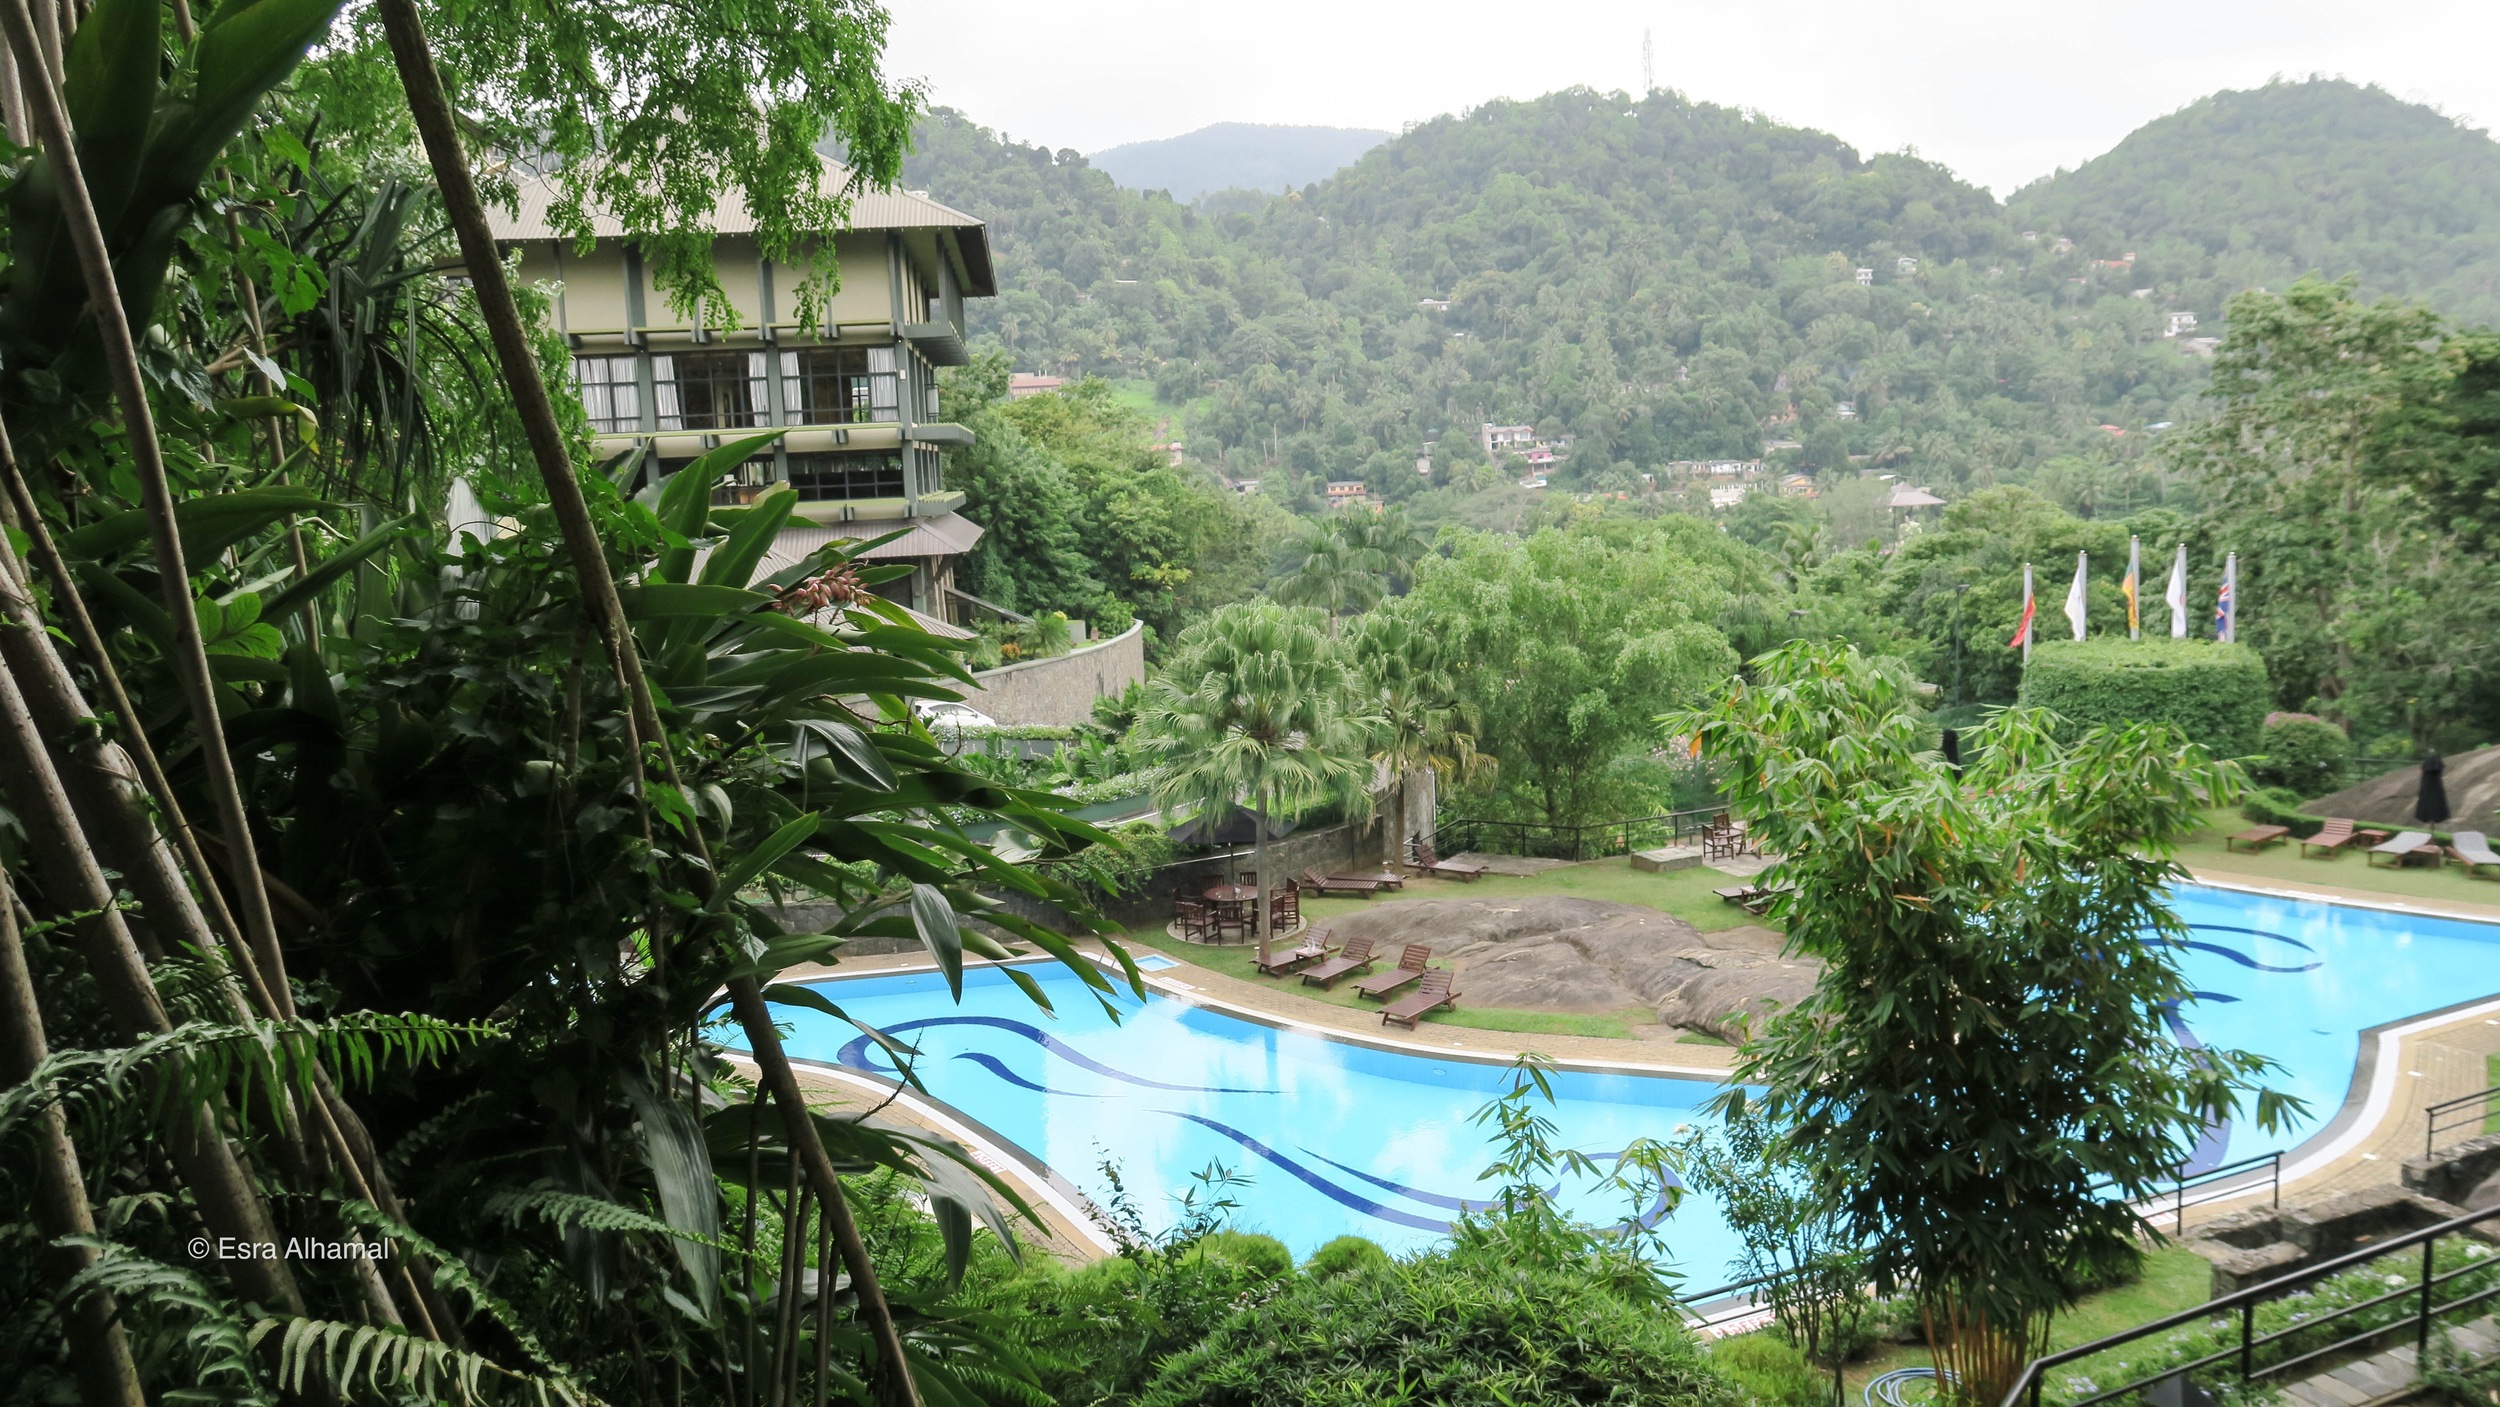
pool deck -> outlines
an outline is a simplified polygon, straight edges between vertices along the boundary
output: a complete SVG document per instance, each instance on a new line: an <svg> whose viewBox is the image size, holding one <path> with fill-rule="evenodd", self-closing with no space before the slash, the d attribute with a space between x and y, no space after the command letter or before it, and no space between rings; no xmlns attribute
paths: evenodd
<svg viewBox="0 0 2500 1407"><path fill-rule="evenodd" d="M2396 1181L2402 1162L2422 1151L2424 1106L2487 1088L2487 1057L2500 1053L2500 993L2368 1032L2351 1094L2316 1147L2286 1162L2285 1201L2304 1201ZM1172 957L1171 964L1145 973L1150 988L1247 1019L1392 1049L1504 1064L1531 1052L1564 1067L1724 1079L1736 1063L1734 1048L1558 1034L1523 1034L1422 1023L1414 1032L1385 1027L1373 1012L1303 998L1293 986L1241 980ZM1114 1249L1073 1187L936 1103L903 1093L884 1105L883 1117L948 1136L972 1148L977 1159L1015 1187L1042 1216L1032 1238L1049 1255L1076 1260L1097 1258ZM2190 871L2197 883L2463 920L2500 923L2500 905L2405 896L2296 881L2202 865ZM858 1111L886 1099L889 1090L880 1082L800 1061L799 1076L822 1108ZM782 975L789 982L928 968L926 956L909 954L848 959L837 968L805 966ZM2188 1210L2189 1225L2237 1210L2268 1191L2261 1187L2239 1197L2216 1199ZM1082 943L1078 949L1107 964L1109 955L1098 944Z"/></svg>
<svg viewBox="0 0 2500 1407"><path fill-rule="evenodd" d="M2350 1095L2325 1146L2286 1161L2284 1197L2288 1205L2398 1181L2402 1162L2423 1152L2425 1106L2489 1088L2487 1057L2500 1053L2500 994L2470 994L2457 1006L2396 1022L2369 1032ZM2500 905L2443 899L2414 899L2378 890L2361 890L2232 871L2201 864L2190 871L2198 882L2217 887L2332 901L2385 910L2500 924ZM2244 1208L2263 1191L2190 1209L2189 1225Z"/></svg>

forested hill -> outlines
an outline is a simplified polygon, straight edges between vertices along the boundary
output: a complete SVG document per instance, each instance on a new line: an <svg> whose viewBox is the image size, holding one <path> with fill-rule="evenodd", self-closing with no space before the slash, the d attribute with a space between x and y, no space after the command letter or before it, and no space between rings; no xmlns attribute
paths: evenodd
<svg viewBox="0 0 2500 1407"><path fill-rule="evenodd" d="M2015 221L2095 246L2132 248L2146 277L2177 287L2191 305L2216 310L2231 292L2254 285L2282 287L2300 272L2358 273L2365 293L2415 296L2450 314L2481 322L2500 321L2500 143L2425 107L2342 81L2314 80L2218 93L2142 127L2102 157L2018 191L2007 204Z"/></svg>
<svg viewBox="0 0 2500 1407"><path fill-rule="evenodd" d="M1441 481L1490 483L1495 471L1469 450L1478 422L1526 423L1577 439L1560 487L1639 489L1640 473L1680 459L1759 456L1769 441L1794 468L1830 471L1852 460L1947 489L2025 478L2047 463L2104 468L2143 454L2148 428L2183 417L2205 367L2167 328L2171 310L2217 311L2200 286L2163 282L2142 250L2087 230L2067 250L1940 166L1906 155L1861 156L1836 138L1664 93L1641 98L1574 90L1436 119L1372 150L1341 174L1242 213L1216 214L1122 189L1075 154L1010 143L950 111L924 122L906 180L992 222L1004 293L978 307L976 330L1022 367L1151 381L1160 401L1185 408L1192 454L1306 493L1326 478L1361 478L1399 498ZM1433 482L1415 475L1418 447L1438 441Z"/></svg>
<svg viewBox="0 0 2500 1407"><path fill-rule="evenodd" d="M1393 134L1377 130L1221 122L1172 138L1128 143L1091 154L1090 162L1132 190L1165 190L1186 202L1211 192L1230 190L1277 192L1329 176Z"/></svg>

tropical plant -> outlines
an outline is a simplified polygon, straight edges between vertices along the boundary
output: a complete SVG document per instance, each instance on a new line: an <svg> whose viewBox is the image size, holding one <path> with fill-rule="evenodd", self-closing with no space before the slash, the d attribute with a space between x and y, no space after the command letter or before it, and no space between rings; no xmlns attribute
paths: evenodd
<svg viewBox="0 0 2500 1407"><path fill-rule="evenodd" d="M1479 753L1454 663L1439 631L1403 600L1360 618L1345 640L1355 663L1357 686L1368 710L1381 720L1374 736L1373 757L1388 770L1395 783L1394 841L1401 844L1432 825L1428 814L1417 827L1409 816L1410 780L1420 772L1447 773L1456 781L1479 777L1492 760Z"/></svg>
<svg viewBox="0 0 2500 1407"><path fill-rule="evenodd" d="M1364 612L1376 604L1388 593L1386 574L1392 563L1387 554L1364 541L1357 513L1343 513L1308 525L1292 546L1294 562L1272 589L1274 599L1286 605L1314 607L1325 613L1332 633L1340 616Z"/></svg>
<svg viewBox="0 0 2500 1407"><path fill-rule="evenodd" d="M1817 1188L1787 1143L1756 1109L1726 1119L1718 1130L1690 1136L1684 1162L1693 1186L1716 1200L1744 1250L1729 1269L1741 1278L1762 1278L1761 1298L1768 1300L1779 1326L1810 1364L1826 1364L1833 1369L1830 1394L1815 1393L1817 1399L1845 1396L1840 1367L1859 1338L1857 1330L1876 1306L1867 1292L1868 1272L1863 1248L1852 1237L1839 1205Z"/></svg>
<svg viewBox="0 0 2500 1407"><path fill-rule="evenodd" d="M1166 812L1187 810L1220 825L1236 807L1250 807L1254 820L1254 853L1261 880L1256 909L1259 953L1264 957L1270 929L1270 891L1275 879L1266 863L1268 818L1290 816L1334 800L1351 812L1367 799L1371 777L1370 741L1378 722L1354 693L1352 670L1314 612L1259 602L1223 608L1182 634L1165 666L1149 683L1130 741L1137 754L1158 770L1153 795Z"/></svg>
<svg viewBox="0 0 2500 1407"><path fill-rule="evenodd" d="M2268 1066L2260 1058L2228 1049L2187 1050L2168 1038L2168 1013L2194 996L2172 957L2185 933L2163 890L2182 877L2169 848L2236 787L2235 773L2161 725L2093 729L2062 743L2053 717L2013 708L1982 724L1960 773L1927 748L1906 678L1848 648L1799 643L1757 662L1754 677L1711 707L1671 717L1664 726L1725 766L1728 803L1767 851L1785 856L1767 876L1792 947L1825 963L1814 996L1779 1014L1744 1049L1721 1111L1742 1115L1756 1100L1795 1153L1810 1190L1839 1209L1843 1238L1865 1247L1878 1287L1907 1286L1918 1298L1939 1364L1954 1370L1960 1400L1993 1403L2042 1343L2048 1318L2096 1278L2134 1263L2145 1226L2129 1204L2169 1177L2214 1119L2230 1117ZM2270 1128L2298 1103L2257 1091L2256 1118Z"/></svg>

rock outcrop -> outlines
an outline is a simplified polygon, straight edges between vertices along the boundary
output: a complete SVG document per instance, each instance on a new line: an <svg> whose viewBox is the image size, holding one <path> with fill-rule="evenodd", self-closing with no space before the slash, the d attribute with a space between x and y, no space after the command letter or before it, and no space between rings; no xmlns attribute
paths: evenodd
<svg viewBox="0 0 2500 1407"><path fill-rule="evenodd" d="M1338 940L1368 935L1391 962L1405 943L1424 943L1458 971L1463 1000L1476 1006L1586 1013L1647 1009L1657 1021L1735 1041L1744 1023L1799 1000L1813 989L1821 964L1780 957L1781 936L1769 929L1751 926L1705 935L1680 918L1644 906L1574 898L1534 897L1514 899L1387 900L1328 923Z"/></svg>

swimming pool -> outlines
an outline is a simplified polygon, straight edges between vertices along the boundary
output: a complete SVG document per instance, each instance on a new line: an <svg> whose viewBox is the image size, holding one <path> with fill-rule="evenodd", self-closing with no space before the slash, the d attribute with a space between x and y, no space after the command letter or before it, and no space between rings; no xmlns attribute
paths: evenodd
<svg viewBox="0 0 2500 1407"><path fill-rule="evenodd" d="M1109 1199L1108 1159L1146 1217L1168 1216L1195 1173L1218 1164L1247 1179L1231 1224L1276 1235L1299 1255L1348 1232L1402 1251L1440 1239L1457 1212L1492 1191L1477 1178L1491 1154L1471 1115L1508 1085L1505 1065L1376 1048L1249 1020L1171 996L1119 997L1115 1023L1074 976L1050 964L1024 968L1050 993L1057 1015L1040 1012L995 969L968 970L960 1006L933 971L833 980L819 985L852 1016L919 1048L918 1072L932 1094L1056 1171L1098 1202ZM2351 1083L2363 1031L2500 990L2500 926L2190 886L2173 897L2191 932L2180 966L2199 995L2171 1020L2180 1040L2257 1051L2284 1066L2271 1082L2311 1106L2300 1123L2269 1136L2247 1119L2210 1130L2190 1169L2294 1146L2331 1120ZM1670 1139L1719 1087L1714 1081L1658 1075L1561 1072L1555 1082L1556 1143L1604 1159L1636 1137ZM1699 1285L1718 1282L1737 1245L1709 1198L1691 1195L1668 1223L1679 1266ZM794 1055L889 1075L893 1065L853 1028L810 1010L777 1007ZM1564 1202L1587 1219L1612 1222L1637 1209L1569 1187Z"/></svg>

